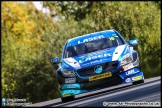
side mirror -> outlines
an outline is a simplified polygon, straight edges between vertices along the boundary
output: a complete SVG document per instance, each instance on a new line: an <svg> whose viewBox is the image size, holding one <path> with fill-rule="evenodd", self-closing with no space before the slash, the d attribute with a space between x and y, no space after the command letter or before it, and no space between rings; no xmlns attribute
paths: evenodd
<svg viewBox="0 0 162 108"><path fill-rule="evenodd" d="M51 62L52 64L56 64L61 63L60 60L60 58L58 57L56 57L52 59Z"/></svg>
<svg viewBox="0 0 162 108"><path fill-rule="evenodd" d="M129 44L132 46L136 46L138 44L137 40L129 40Z"/></svg>

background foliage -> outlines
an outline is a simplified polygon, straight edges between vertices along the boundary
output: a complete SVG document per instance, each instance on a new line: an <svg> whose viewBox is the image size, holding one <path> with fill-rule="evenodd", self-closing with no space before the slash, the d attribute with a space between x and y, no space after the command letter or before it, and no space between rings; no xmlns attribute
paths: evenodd
<svg viewBox="0 0 162 108"><path fill-rule="evenodd" d="M49 2L45 1L47 2L43 2L43 6L49 8L50 14L43 13L35 8L32 2L21 3L17 2L2 2L1 19L1 30L2 40L1 51L2 57L1 61L2 65L2 73L1 77L2 85L2 97L9 98L25 98L29 101L33 103L59 98L59 88L55 74L55 70L57 69L57 66L52 66L50 63L51 58L56 56L61 57L61 52L64 44L67 39L79 36L85 34L102 30L115 29L120 32L123 37L128 41L130 39L137 39L139 43L135 49L138 50L142 67L142 71L144 72L145 78L159 76L161 71L161 50L160 23L161 2L159 1L155 2L151 1L147 2L118 2L82 1L61 1Z"/></svg>

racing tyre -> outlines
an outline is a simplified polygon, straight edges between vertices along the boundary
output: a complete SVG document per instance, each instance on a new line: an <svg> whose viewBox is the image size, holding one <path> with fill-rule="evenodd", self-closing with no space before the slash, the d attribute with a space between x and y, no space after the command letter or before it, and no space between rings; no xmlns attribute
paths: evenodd
<svg viewBox="0 0 162 108"><path fill-rule="evenodd" d="M132 82L133 84L134 85L142 83L144 83L144 80L143 79L138 81Z"/></svg>
<svg viewBox="0 0 162 108"><path fill-rule="evenodd" d="M67 102L75 100L74 99L74 97L72 96L68 97L62 98L61 99L63 103Z"/></svg>

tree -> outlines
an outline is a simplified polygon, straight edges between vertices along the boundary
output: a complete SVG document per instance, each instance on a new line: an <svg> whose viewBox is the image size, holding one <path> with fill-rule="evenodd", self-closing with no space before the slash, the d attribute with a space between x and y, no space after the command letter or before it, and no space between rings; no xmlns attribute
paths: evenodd
<svg viewBox="0 0 162 108"><path fill-rule="evenodd" d="M57 80L56 80L54 71L55 69L51 66L49 58L49 52L47 53L45 48L49 46L45 44L50 42L42 39L47 39L49 34L51 35L52 30L54 30L54 24L51 18L39 11L35 8L32 2L27 2L24 4L16 2L2 2L2 20L1 18L2 26L2 82L2 96L6 98L25 98L29 101L33 103L47 100L59 97L59 88L57 84Z"/></svg>

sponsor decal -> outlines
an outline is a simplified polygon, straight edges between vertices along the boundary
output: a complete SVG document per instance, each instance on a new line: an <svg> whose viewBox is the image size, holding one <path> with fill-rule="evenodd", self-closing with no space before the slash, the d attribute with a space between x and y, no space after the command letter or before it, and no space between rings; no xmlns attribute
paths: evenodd
<svg viewBox="0 0 162 108"><path fill-rule="evenodd" d="M132 79L128 78L124 81L129 82L131 82L131 80Z"/></svg>
<svg viewBox="0 0 162 108"><path fill-rule="evenodd" d="M101 60L105 61L110 61L112 59L110 58L105 58Z"/></svg>
<svg viewBox="0 0 162 108"><path fill-rule="evenodd" d="M134 70L135 69L133 69L128 71L127 70L126 75L130 75L136 73Z"/></svg>
<svg viewBox="0 0 162 108"><path fill-rule="evenodd" d="M93 64L98 62L102 62L102 60L96 60L89 63Z"/></svg>
<svg viewBox="0 0 162 108"><path fill-rule="evenodd" d="M62 85L62 89L73 88L78 88L79 89L80 88L80 84L73 83L71 84L64 84Z"/></svg>
<svg viewBox="0 0 162 108"><path fill-rule="evenodd" d="M69 93L65 93L67 94L62 94L63 97L71 96L73 94Z"/></svg>
<svg viewBox="0 0 162 108"><path fill-rule="evenodd" d="M133 77L132 80L134 81L142 79L142 76L135 76L137 77Z"/></svg>
<svg viewBox="0 0 162 108"><path fill-rule="evenodd" d="M102 66L98 65L94 67L94 71L98 74L102 72L103 69Z"/></svg>
<svg viewBox="0 0 162 108"><path fill-rule="evenodd" d="M69 84L68 83L67 88L75 88L75 85L73 84Z"/></svg>
<svg viewBox="0 0 162 108"><path fill-rule="evenodd" d="M107 73L97 75L89 77L89 81L92 81L104 78L109 77L113 76L112 75L112 73L111 72L107 72Z"/></svg>
<svg viewBox="0 0 162 108"><path fill-rule="evenodd" d="M72 44L68 44L67 47L73 46L72 45Z"/></svg>
<svg viewBox="0 0 162 108"><path fill-rule="evenodd" d="M116 34L112 34L112 36L116 36Z"/></svg>
<svg viewBox="0 0 162 108"><path fill-rule="evenodd" d="M76 82L76 78L65 78L65 83L75 83Z"/></svg>
<svg viewBox="0 0 162 108"><path fill-rule="evenodd" d="M86 63L82 64L82 66L85 66L91 64L89 63Z"/></svg>
<svg viewBox="0 0 162 108"><path fill-rule="evenodd" d="M109 56L113 56L109 53L104 53L106 54L93 55L95 56L91 55L85 58L87 59L83 60L80 60L77 62L81 63L92 60L99 58L108 57ZM99 62L102 61L101 59Z"/></svg>
<svg viewBox="0 0 162 108"><path fill-rule="evenodd" d="M92 41L95 40L101 39L106 37L103 36L105 35L100 35L98 36L92 37L85 39L82 41L79 40L78 43L79 44Z"/></svg>

